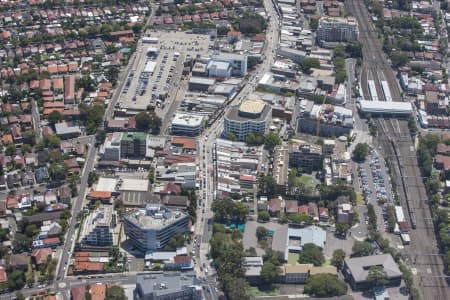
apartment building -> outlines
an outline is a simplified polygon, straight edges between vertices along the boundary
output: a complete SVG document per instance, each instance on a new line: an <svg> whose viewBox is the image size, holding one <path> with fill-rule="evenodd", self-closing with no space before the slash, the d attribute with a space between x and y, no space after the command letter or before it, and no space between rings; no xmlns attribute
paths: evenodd
<svg viewBox="0 0 450 300"><path fill-rule="evenodd" d="M318 41L333 42L350 42L358 40L359 35L358 24L354 17L348 17L344 18L338 17L330 17L326 16L320 18L318 28L316 33Z"/></svg>

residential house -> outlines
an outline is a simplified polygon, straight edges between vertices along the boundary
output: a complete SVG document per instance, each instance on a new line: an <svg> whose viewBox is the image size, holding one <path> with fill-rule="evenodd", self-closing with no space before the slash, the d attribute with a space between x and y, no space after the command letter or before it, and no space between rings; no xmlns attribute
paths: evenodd
<svg viewBox="0 0 450 300"><path fill-rule="evenodd" d="M58 194L59 202L67 204L71 204L72 192L70 188L70 187L63 185L65 186L61 186L58 190Z"/></svg>
<svg viewBox="0 0 450 300"><path fill-rule="evenodd" d="M20 269L26 271L28 268L28 253L22 253L18 254L11 254L9 261L9 266L13 268L14 269Z"/></svg>
<svg viewBox="0 0 450 300"><path fill-rule="evenodd" d="M42 248L38 249L33 249L31 256L32 260L32 263L37 266L39 266L42 264L46 263L47 259L52 257L52 252L54 251L50 248Z"/></svg>
<svg viewBox="0 0 450 300"><path fill-rule="evenodd" d="M0 283L6 282L7 280L7 275L6 270L4 266L0 266Z"/></svg>
<svg viewBox="0 0 450 300"><path fill-rule="evenodd" d="M279 215L281 211L281 206L282 200L279 198L272 198L274 199L270 199L268 206L269 206L268 210L270 215L274 217Z"/></svg>
<svg viewBox="0 0 450 300"><path fill-rule="evenodd" d="M74 300L86 300L86 287L84 286L79 286L81 287L77 287L71 288L71 299Z"/></svg>

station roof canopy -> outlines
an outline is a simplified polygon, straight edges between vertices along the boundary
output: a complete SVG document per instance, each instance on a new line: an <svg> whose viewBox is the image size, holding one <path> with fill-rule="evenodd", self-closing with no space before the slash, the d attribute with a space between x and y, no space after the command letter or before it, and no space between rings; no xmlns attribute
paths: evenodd
<svg viewBox="0 0 450 300"><path fill-rule="evenodd" d="M364 113L381 114L404 115L408 115L412 114L413 110L412 104L409 102L396 102L374 101L362 100L359 104L360 111Z"/></svg>

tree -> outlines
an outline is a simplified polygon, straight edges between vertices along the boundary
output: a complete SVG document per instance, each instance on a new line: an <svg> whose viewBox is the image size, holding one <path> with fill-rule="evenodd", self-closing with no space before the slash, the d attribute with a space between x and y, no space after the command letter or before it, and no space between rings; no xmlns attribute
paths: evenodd
<svg viewBox="0 0 450 300"><path fill-rule="evenodd" d="M320 266L325 262L325 258L320 248L319 247L312 243L308 243L303 246L302 252L301 250L298 261L300 264L311 263L315 265L313 266Z"/></svg>
<svg viewBox="0 0 450 300"><path fill-rule="evenodd" d="M272 151L275 147L276 146L281 144L281 140L278 134L270 132L265 136L265 145L268 149Z"/></svg>
<svg viewBox="0 0 450 300"><path fill-rule="evenodd" d="M364 241L355 241L355 242L352 248L352 257L360 257L372 255L374 250L373 249L372 245L368 242Z"/></svg>
<svg viewBox="0 0 450 300"><path fill-rule="evenodd" d="M349 229L349 225L346 223L337 223L336 226L336 234L340 235L345 237L347 234Z"/></svg>
<svg viewBox="0 0 450 300"><path fill-rule="evenodd" d="M348 55L353 58L362 58L362 45L359 41L358 41L347 44L345 51Z"/></svg>
<svg viewBox="0 0 450 300"><path fill-rule="evenodd" d="M318 274L310 276L306 281L304 289L304 293L312 296L319 297L328 297L341 296L346 294L347 290L347 285L343 282L337 278L337 276L330 274L324 273L322 274Z"/></svg>
<svg viewBox="0 0 450 300"><path fill-rule="evenodd" d="M25 153L31 153L32 151L32 147L28 144L23 144L21 148L22 152Z"/></svg>
<svg viewBox="0 0 450 300"><path fill-rule="evenodd" d="M231 141L236 141L237 139L236 135L232 132L229 132L226 138L227 139Z"/></svg>
<svg viewBox="0 0 450 300"><path fill-rule="evenodd" d="M271 249L272 248L266 248L265 251L265 255L263 255L263 260L264 262L268 261L277 266L281 266L284 262L284 253L280 251L276 251Z"/></svg>
<svg viewBox="0 0 450 300"><path fill-rule="evenodd" d="M8 273L7 286L10 288L14 290L18 290L22 289L25 285L26 281L25 274L22 270L14 270L14 271L9 274Z"/></svg>
<svg viewBox="0 0 450 300"><path fill-rule="evenodd" d="M6 147L5 151L5 155L6 154L10 156L11 156L16 154L16 148L15 144L10 144Z"/></svg>
<svg viewBox="0 0 450 300"><path fill-rule="evenodd" d="M25 300L25 297L21 291L18 291L15 293L17 300Z"/></svg>
<svg viewBox="0 0 450 300"><path fill-rule="evenodd" d="M117 285L107 288L106 293L106 299L111 300L126 300L127 298L124 289L120 286L115 286Z"/></svg>
<svg viewBox="0 0 450 300"><path fill-rule="evenodd" d="M88 185L90 188L93 184L94 183L98 180L98 176L95 171L91 171L88 176Z"/></svg>
<svg viewBox="0 0 450 300"><path fill-rule="evenodd" d="M43 141L45 146L51 148L59 148L60 146L61 141L59 137L54 134L53 135L49 135L44 137Z"/></svg>
<svg viewBox="0 0 450 300"><path fill-rule="evenodd" d="M247 206L243 203L239 202L235 202L231 200L222 200L218 201L214 201L212 205L212 209L214 212L214 217L216 221L223 224L226 223L238 222L239 223L244 223L248 212Z"/></svg>
<svg viewBox="0 0 450 300"><path fill-rule="evenodd" d="M136 124L137 129L142 130L148 130L150 127L151 118L147 112L141 112L137 114L135 118Z"/></svg>
<svg viewBox="0 0 450 300"><path fill-rule="evenodd" d="M372 266L370 268L366 279L369 285L370 286L374 288L380 287L386 285L389 281L387 273L384 270L382 266Z"/></svg>
<svg viewBox="0 0 450 300"><path fill-rule="evenodd" d="M268 212L266 211L261 211L259 212L258 213L258 221L263 222L268 222L270 220L270 216Z"/></svg>
<svg viewBox="0 0 450 300"><path fill-rule="evenodd" d="M418 129L415 117L413 116L412 115L408 121L408 126L411 134L413 135L417 134L418 130Z"/></svg>
<svg viewBox="0 0 450 300"><path fill-rule="evenodd" d="M263 176L259 177L259 193L260 195L264 195L270 198L270 197L274 196L276 188L276 183L275 179L271 176Z"/></svg>
<svg viewBox="0 0 450 300"><path fill-rule="evenodd" d="M162 120L153 112L149 113L145 112L139 112L141 113L137 114L135 118L136 122L136 126L139 130L143 130L146 131L150 130L155 133L159 131L160 127L162 124Z"/></svg>
<svg viewBox="0 0 450 300"><path fill-rule="evenodd" d="M320 66L320 62L318 58L307 57L306 56L301 64L301 68L304 73L308 73L309 74L311 70L309 69L314 68L319 68Z"/></svg>
<svg viewBox="0 0 450 300"><path fill-rule="evenodd" d="M263 264L261 271L261 278L260 287L263 289L270 289L272 288L272 284L276 281L280 272L280 268L274 264L268 261Z"/></svg>
<svg viewBox="0 0 450 300"><path fill-rule="evenodd" d="M16 253L20 253L30 251L30 250L32 243L32 239L25 235L19 232L17 232L15 236L12 245L13 243L13 252Z"/></svg>
<svg viewBox="0 0 450 300"><path fill-rule="evenodd" d="M332 255L331 264L335 266L338 269L342 269L346 255L345 251L341 249L335 249Z"/></svg>
<svg viewBox="0 0 450 300"><path fill-rule="evenodd" d="M260 59L258 57L250 56L248 58L247 65L248 69L253 69L256 65L260 63Z"/></svg>
<svg viewBox="0 0 450 300"><path fill-rule="evenodd" d="M59 123L62 119L63 121L63 116L59 111L55 110L48 115L48 122L52 124L54 124Z"/></svg>
<svg viewBox="0 0 450 300"><path fill-rule="evenodd" d="M264 144L264 135L258 132L251 132L247 135L246 139L246 143L251 146L259 146L263 144Z"/></svg>
<svg viewBox="0 0 450 300"><path fill-rule="evenodd" d="M369 150L369 146L365 143L358 143L355 147L352 154L353 154L353 159L358 162L363 162L368 154Z"/></svg>
<svg viewBox="0 0 450 300"><path fill-rule="evenodd" d="M404 53L400 51L395 51L391 56L392 65L395 67L400 67L406 65L409 61L409 60L408 56Z"/></svg>
<svg viewBox="0 0 450 300"><path fill-rule="evenodd" d="M258 241L264 240L266 239L268 235L268 231L265 227L259 226L258 226L256 230L256 234Z"/></svg>

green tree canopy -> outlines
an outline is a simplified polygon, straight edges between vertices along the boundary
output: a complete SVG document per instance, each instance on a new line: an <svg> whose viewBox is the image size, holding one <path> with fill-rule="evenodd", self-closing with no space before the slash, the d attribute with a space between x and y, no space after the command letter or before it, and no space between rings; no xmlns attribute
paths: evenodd
<svg viewBox="0 0 450 300"><path fill-rule="evenodd" d="M9 274L8 273L7 286L10 288L14 290L18 290L22 289L25 285L26 281L25 274L22 270L14 270L14 271Z"/></svg>
<svg viewBox="0 0 450 300"><path fill-rule="evenodd" d="M300 264L311 263L315 265L313 266L320 266L325 262L325 258L320 248L314 244L310 243L304 245L302 251L301 249L298 261Z"/></svg>
<svg viewBox="0 0 450 300"><path fill-rule="evenodd" d="M372 266L370 268L366 279L369 285L374 288L380 287L385 285L388 284L389 280L387 273L384 270L382 266Z"/></svg>
<svg viewBox="0 0 450 300"><path fill-rule="evenodd" d="M268 212L266 211L261 211L259 212L258 213L258 221L263 222L268 222L270 220L270 216Z"/></svg>
<svg viewBox="0 0 450 300"><path fill-rule="evenodd" d="M106 291L106 299L111 300L126 300L127 298L124 289L120 286L119 286L113 285L115 286L108 287Z"/></svg>
<svg viewBox="0 0 450 300"><path fill-rule="evenodd" d="M281 140L278 134L271 132L270 132L266 134L264 143L266 147L270 150L273 150L277 145L281 145Z"/></svg>
<svg viewBox="0 0 450 300"><path fill-rule="evenodd" d="M276 281L280 272L280 268L274 264L269 261L268 261L263 264L261 271L261 278L260 287L263 289L271 289L272 286Z"/></svg>
<svg viewBox="0 0 450 300"><path fill-rule="evenodd" d="M247 135L246 139L246 143L251 146L259 146L264 144L264 135L258 132L251 132Z"/></svg>
<svg viewBox="0 0 450 300"><path fill-rule="evenodd" d="M323 273L325 274L318 274L310 276L307 280L304 289L304 293L312 296L319 297L331 297L345 295L347 292L347 285L339 279L335 275L329 274Z"/></svg>
<svg viewBox="0 0 450 300"><path fill-rule="evenodd" d="M139 112L141 113L137 114L135 118L136 122L136 126L138 129L147 131L150 130L154 133L160 132L159 131L162 124L162 120L153 112L149 113L145 112Z"/></svg>
<svg viewBox="0 0 450 300"><path fill-rule="evenodd" d="M345 251L341 249L335 249L332 255L331 264L335 266L338 269L342 269L346 255Z"/></svg>
<svg viewBox="0 0 450 300"><path fill-rule="evenodd" d="M258 226L256 230L256 234L258 241L259 241L263 240L267 238L269 232L268 231L265 227L259 226Z"/></svg>
<svg viewBox="0 0 450 300"><path fill-rule="evenodd" d="M372 255L374 250L373 249L372 245L368 242L364 241L355 241L355 242L352 248L352 257L360 257Z"/></svg>
<svg viewBox="0 0 450 300"><path fill-rule="evenodd" d="M358 143L355 147L352 154L355 161L359 162L363 162L366 158L368 154L369 150L369 146L365 143Z"/></svg>
<svg viewBox="0 0 450 300"><path fill-rule="evenodd" d="M301 68L303 72L308 74L311 72L311 68L319 68L320 66L320 62L318 58L309 57L305 57L302 63L301 64Z"/></svg>
<svg viewBox="0 0 450 300"><path fill-rule="evenodd" d="M53 124L58 123L63 119L63 116L59 111L55 110L48 115L48 119L49 123Z"/></svg>
<svg viewBox="0 0 450 300"><path fill-rule="evenodd" d="M336 226L336 234L340 235L345 237L347 234L349 229L349 225L346 223L337 223Z"/></svg>
<svg viewBox="0 0 450 300"><path fill-rule="evenodd" d="M214 217L217 222L222 223L229 223L236 222L241 223L245 222L246 217L248 212L247 206L243 203L239 202L235 202L231 200L222 200L218 201L213 201L212 208L214 212Z"/></svg>

